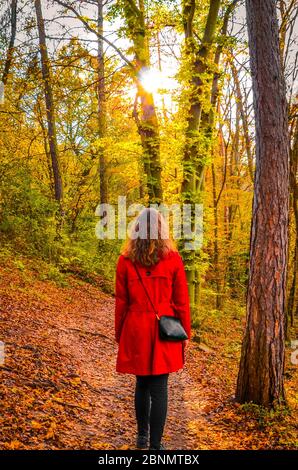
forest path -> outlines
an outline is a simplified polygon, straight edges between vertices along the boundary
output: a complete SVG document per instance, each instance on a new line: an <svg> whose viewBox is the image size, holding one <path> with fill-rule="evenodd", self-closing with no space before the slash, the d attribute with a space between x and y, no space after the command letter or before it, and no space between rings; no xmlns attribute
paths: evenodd
<svg viewBox="0 0 298 470"><path fill-rule="evenodd" d="M115 373L117 344L114 340L114 298L102 292L90 284L81 283L71 277L69 287L59 287L53 282L37 280L29 274L1 268L0 273L3 280L1 284L1 337L5 343L5 362L1 369L4 410L2 427L4 431L0 442L1 448L55 448L134 449L136 430L134 406L134 375ZM200 362L198 350L191 344L186 353L187 364L183 370L170 374L169 383L169 410L164 435L164 442L168 449L198 449L197 434L198 428L206 426L202 413L208 401L204 386L196 378Z"/></svg>

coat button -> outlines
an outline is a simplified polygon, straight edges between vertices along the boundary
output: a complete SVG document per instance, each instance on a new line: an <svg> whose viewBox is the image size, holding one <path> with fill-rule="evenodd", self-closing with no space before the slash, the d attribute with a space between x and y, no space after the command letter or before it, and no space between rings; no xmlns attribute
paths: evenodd
<svg viewBox="0 0 298 470"><path fill-rule="evenodd" d="M146 274L148 276L152 273L149 271L147 271Z"/></svg>

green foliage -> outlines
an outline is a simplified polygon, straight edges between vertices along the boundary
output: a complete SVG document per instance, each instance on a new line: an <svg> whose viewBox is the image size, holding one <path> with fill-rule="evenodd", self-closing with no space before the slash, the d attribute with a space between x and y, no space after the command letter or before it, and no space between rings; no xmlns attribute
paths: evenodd
<svg viewBox="0 0 298 470"><path fill-rule="evenodd" d="M58 285L62 287L67 287L68 285L66 277L61 273L57 266L50 264L48 264L48 268L47 272L42 272L38 277L42 280L49 280L53 281Z"/></svg>
<svg viewBox="0 0 298 470"><path fill-rule="evenodd" d="M253 403L246 403L241 405L240 406L240 412L244 413L247 416L256 420L260 429L268 428L279 422L285 420L283 419L291 413L288 407L284 405L276 404L270 409L264 407Z"/></svg>
<svg viewBox="0 0 298 470"><path fill-rule="evenodd" d="M13 241L18 249L27 251L44 252L46 247L51 245L55 236L55 216L56 204L43 193L34 185L34 181L26 169L20 168L11 168L10 170L1 181L0 231L5 238Z"/></svg>

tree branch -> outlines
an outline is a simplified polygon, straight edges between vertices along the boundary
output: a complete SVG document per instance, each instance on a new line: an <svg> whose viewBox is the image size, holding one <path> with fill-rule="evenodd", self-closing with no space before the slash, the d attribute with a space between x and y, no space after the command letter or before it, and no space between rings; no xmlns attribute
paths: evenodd
<svg viewBox="0 0 298 470"><path fill-rule="evenodd" d="M53 0L57 3L67 9L71 10L74 14L84 25L88 30L89 31L93 33L99 38L105 42L115 50L121 58L131 69L135 71L135 67L133 63L127 59L120 49L105 37L103 36L96 30L91 27L86 19L80 15L72 5L68 4L63 1L59 0Z"/></svg>

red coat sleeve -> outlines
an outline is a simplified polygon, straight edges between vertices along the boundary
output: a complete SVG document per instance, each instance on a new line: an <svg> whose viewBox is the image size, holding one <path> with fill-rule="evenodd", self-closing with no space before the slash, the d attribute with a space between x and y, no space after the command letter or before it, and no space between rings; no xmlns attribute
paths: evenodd
<svg viewBox="0 0 298 470"><path fill-rule="evenodd" d="M186 273L181 255L178 252L176 268L174 274L172 295L173 307L177 316L180 320L187 334L189 339L191 335L191 323L190 304L188 288Z"/></svg>
<svg viewBox="0 0 298 470"><path fill-rule="evenodd" d="M127 285L126 272L125 259L123 255L120 255L118 259L116 270L115 295L115 320L114 324L115 328L115 339L117 343L119 343L122 326L126 313L128 305L128 296Z"/></svg>

